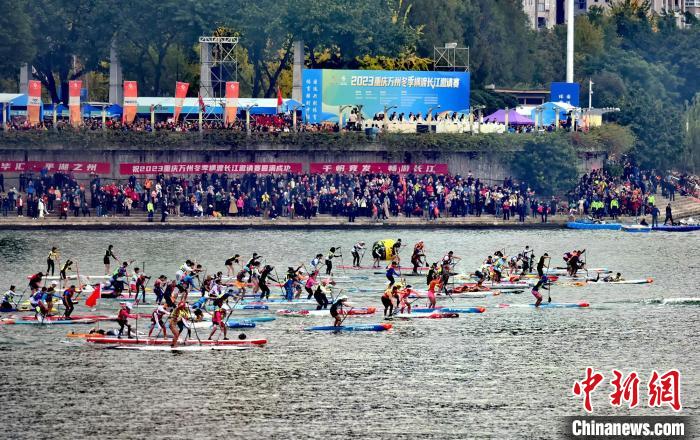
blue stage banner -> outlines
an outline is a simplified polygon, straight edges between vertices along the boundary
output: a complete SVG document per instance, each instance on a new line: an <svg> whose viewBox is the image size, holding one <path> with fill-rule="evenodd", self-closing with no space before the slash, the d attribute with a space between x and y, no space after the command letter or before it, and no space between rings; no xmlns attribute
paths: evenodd
<svg viewBox="0 0 700 440"><path fill-rule="evenodd" d="M336 120L341 106L362 106L363 118L370 119L376 114L383 113L385 107L393 107L388 113L404 113L407 118L409 113L425 115L430 108L441 111L468 112L470 105L470 74L466 72L394 71L305 69L302 74L304 114L307 122L316 123L328 120ZM349 108L343 112L348 113Z"/></svg>
<svg viewBox="0 0 700 440"><path fill-rule="evenodd" d="M556 82L552 82L550 92L550 101L555 102L565 102L575 107L579 107L580 99L580 87L579 83Z"/></svg>

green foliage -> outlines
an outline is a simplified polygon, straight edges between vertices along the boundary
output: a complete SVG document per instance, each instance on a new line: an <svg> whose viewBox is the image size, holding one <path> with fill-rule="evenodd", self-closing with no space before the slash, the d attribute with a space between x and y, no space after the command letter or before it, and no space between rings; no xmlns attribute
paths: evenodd
<svg viewBox="0 0 700 440"><path fill-rule="evenodd" d="M700 93L695 97L685 113L684 128L684 148L685 148L683 164L685 169L695 173L700 172Z"/></svg>
<svg viewBox="0 0 700 440"><path fill-rule="evenodd" d="M18 69L19 64L31 61L35 53L35 48L31 41L32 36L31 19L27 11L25 2L21 0L8 0L3 2L3 10L0 16L0 48L0 74L11 75L15 75Z"/></svg>
<svg viewBox="0 0 700 440"><path fill-rule="evenodd" d="M539 194L547 195L565 192L575 185L578 177L578 166L579 160L573 145L562 136L537 136L527 140L522 151L514 154L511 164L517 178L526 181Z"/></svg>

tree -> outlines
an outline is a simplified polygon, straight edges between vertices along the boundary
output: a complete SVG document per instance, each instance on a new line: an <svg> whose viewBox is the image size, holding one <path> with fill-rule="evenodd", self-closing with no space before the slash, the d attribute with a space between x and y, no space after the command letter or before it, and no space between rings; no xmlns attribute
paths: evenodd
<svg viewBox="0 0 700 440"><path fill-rule="evenodd" d="M18 0L7 0L4 4L3 12L0 16L0 48L0 74L12 76L16 74L17 70L21 63L29 62L33 58L35 51L35 46L31 43L32 33L31 21L26 9L26 2Z"/></svg>
<svg viewBox="0 0 700 440"><path fill-rule="evenodd" d="M101 69L100 63L108 54L110 41L116 27L114 14L110 15L107 0L27 0L27 10L31 11L33 44L36 54L31 63L34 68L34 76L42 82L53 102L68 102L68 81L78 78L87 72Z"/></svg>
<svg viewBox="0 0 700 440"><path fill-rule="evenodd" d="M511 164L514 172L518 179L526 181L538 194L548 195L562 193L572 188L576 183L578 176L578 165L580 161L572 145L563 134L554 134L550 136L537 136L526 142L523 152L516 152Z"/></svg>
<svg viewBox="0 0 700 440"><path fill-rule="evenodd" d="M683 164L685 169L695 173L700 172L700 93L695 96L686 111L684 125L683 129L684 133L684 157Z"/></svg>

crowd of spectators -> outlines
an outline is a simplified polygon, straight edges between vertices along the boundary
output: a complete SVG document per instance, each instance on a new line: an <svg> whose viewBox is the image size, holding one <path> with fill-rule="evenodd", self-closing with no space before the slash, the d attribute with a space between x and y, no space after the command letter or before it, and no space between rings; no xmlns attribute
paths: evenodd
<svg viewBox="0 0 700 440"><path fill-rule="evenodd" d="M158 120L152 125L150 119L140 118L135 119L133 123L123 123L119 118L107 118L104 125L104 129L118 131L145 132L149 133L155 131L186 132L199 132L199 123L197 119L182 119L177 122L170 120ZM291 114L280 114L276 115L250 115L250 132L268 132L277 133L293 131L294 123ZM29 124L25 118L16 118L2 126L5 131L53 130L54 128L59 131L76 129L67 120L58 120L55 127L52 121L48 120L38 124ZM221 121L204 120L202 124L202 130L228 130L242 132L247 130L245 118L238 118L234 123L226 124ZM330 123L318 124L304 123L300 117L297 121L297 131L306 132L337 132L341 130L337 123ZM103 129L103 123L101 118L84 118L80 128L85 130L96 131Z"/></svg>
<svg viewBox="0 0 700 440"><path fill-rule="evenodd" d="M0 208L3 216L16 215L37 218L52 215L64 218L71 216L130 216L135 209L146 212L151 221L158 215L163 222L170 216L203 217L259 217L270 220L280 217L309 219L321 215L347 218L351 222L360 216L378 221L394 217L420 217L430 221L443 217L491 216L523 223L530 215L545 223L549 216L560 214L615 218L622 215L640 216L650 213L656 204L656 197L660 189L662 195L673 201L676 194L698 196L700 181L697 177L684 174L663 174L653 171L641 170L631 162L626 162L619 177L615 177L606 169L598 169L583 175L574 189L562 200L556 197L546 198L535 194L524 181L514 182L510 177L496 183L487 183L469 172L466 176L426 174L336 174L230 175L217 173L185 176L160 175L141 179L133 175L124 181L108 181L94 174L89 180L80 182L72 175L43 171L35 175L28 173L19 175L19 186L6 189L4 177L0 173Z"/></svg>
<svg viewBox="0 0 700 440"><path fill-rule="evenodd" d="M524 182L515 183L509 178L496 184L487 184L470 173L464 177L455 175L341 174L228 175L215 173L190 176L171 176L159 175L154 178L137 179L134 175L123 182L107 182L96 175L91 176L88 184L78 182L74 177L66 174L41 172L37 176L20 174L19 188L12 187L5 193L2 187L2 214L6 216L11 212L36 218L57 214L64 219L68 216L130 216L135 209L145 211L151 220L158 214L162 222L169 216L209 217L252 216L270 219L281 217L310 219L319 215L346 216L350 222L357 217L366 217L377 221L397 216L421 217L429 221L442 217L493 216L522 222L529 216L537 216L542 221L557 213L558 199L540 199Z"/></svg>
<svg viewBox="0 0 700 440"><path fill-rule="evenodd" d="M660 191L661 195L671 201L675 200L677 194L684 196L700 196L700 180L695 176L679 173L671 173L665 174L655 170L642 170L631 160L625 161L619 176L615 175L611 170L603 168L592 171L583 175L574 189L567 194L569 203L570 215L589 216L600 219L607 217L614 219L622 215L637 216L642 216L653 213L654 207L659 208L656 198Z"/></svg>

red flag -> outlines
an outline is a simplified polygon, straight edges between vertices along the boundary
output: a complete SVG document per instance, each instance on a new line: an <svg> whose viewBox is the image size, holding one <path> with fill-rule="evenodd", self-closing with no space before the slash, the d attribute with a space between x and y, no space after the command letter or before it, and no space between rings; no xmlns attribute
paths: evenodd
<svg viewBox="0 0 700 440"><path fill-rule="evenodd" d="M235 122L238 104L239 90L239 82L227 82L226 85L225 117L225 124L231 124Z"/></svg>
<svg viewBox="0 0 700 440"><path fill-rule="evenodd" d="M201 95L198 95L198 100L199 104L200 112L205 113L206 111L206 106L203 99Z"/></svg>
<svg viewBox="0 0 700 440"><path fill-rule="evenodd" d="M101 286L99 283L96 288L94 290L86 300L85 305L89 307L95 307L97 304L97 300L100 298L101 294Z"/></svg>
<svg viewBox="0 0 700 440"><path fill-rule="evenodd" d="M174 111L173 120L177 122L189 87L189 83L177 82L176 83Z"/></svg>
<svg viewBox="0 0 700 440"><path fill-rule="evenodd" d="M277 109L278 113L281 112L281 108L283 104L283 100L281 91L278 85L277 92Z"/></svg>
<svg viewBox="0 0 700 440"><path fill-rule="evenodd" d="M28 84L28 94L27 113L28 121L32 124L38 124L40 121L41 91L41 85L40 81L30 80Z"/></svg>
<svg viewBox="0 0 700 440"><path fill-rule="evenodd" d="M131 123L134 121L137 111L137 101L138 89L136 81L124 81L123 84L124 97L123 100L123 110L122 123Z"/></svg>

